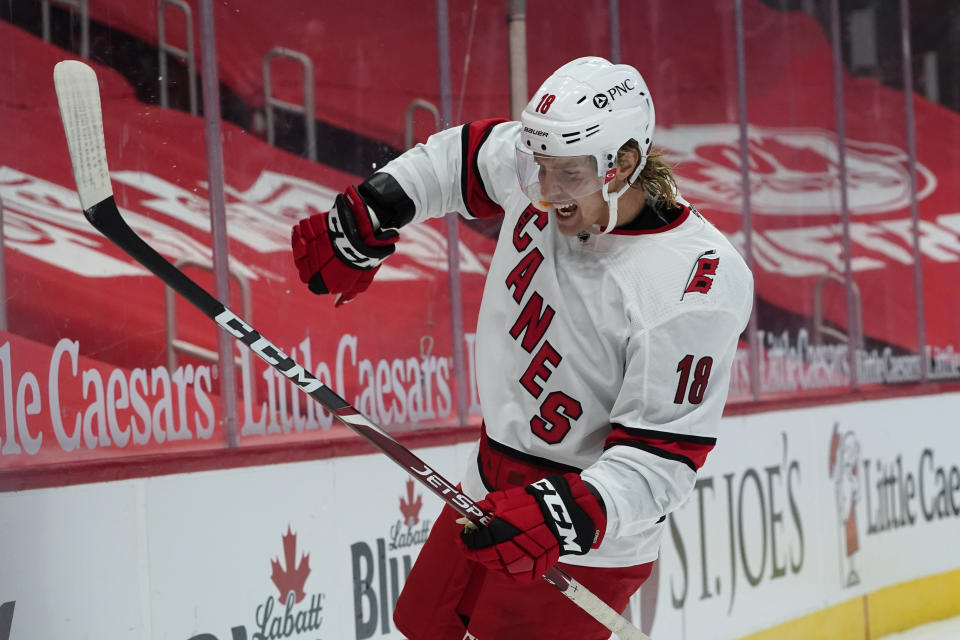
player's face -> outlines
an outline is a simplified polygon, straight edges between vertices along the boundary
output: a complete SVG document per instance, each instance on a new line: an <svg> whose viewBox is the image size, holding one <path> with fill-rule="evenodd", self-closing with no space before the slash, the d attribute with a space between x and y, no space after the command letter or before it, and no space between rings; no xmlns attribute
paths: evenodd
<svg viewBox="0 0 960 640"><path fill-rule="evenodd" d="M608 206L601 196L602 180L598 178L594 162L585 162L583 157L567 158L537 156L538 178L541 194L541 205L547 207L554 217L559 231L565 235L574 236L596 224L606 224L608 213Z"/></svg>

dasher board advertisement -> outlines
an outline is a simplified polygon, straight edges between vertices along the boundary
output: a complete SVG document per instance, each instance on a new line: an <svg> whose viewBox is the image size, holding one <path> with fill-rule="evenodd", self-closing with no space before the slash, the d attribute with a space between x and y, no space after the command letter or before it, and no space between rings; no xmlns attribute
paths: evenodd
<svg viewBox="0 0 960 640"><path fill-rule="evenodd" d="M440 509L440 502L380 455L365 455L299 463L195 473L0 494L0 632L9 619L9 638L167 638L174 640L400 638L392 622L393 603ZM670 517L656 571L626 612L654 639L737 638L904 581L960 568L960 556L947 553L960 531L960 462L952 419L960 402L958 393L836 405L724 418L717 447L701 470L690 500ZM416 451L450 479L459 477L474 449L471 442ZM570 606L558 592L558 606Z"/></svg>

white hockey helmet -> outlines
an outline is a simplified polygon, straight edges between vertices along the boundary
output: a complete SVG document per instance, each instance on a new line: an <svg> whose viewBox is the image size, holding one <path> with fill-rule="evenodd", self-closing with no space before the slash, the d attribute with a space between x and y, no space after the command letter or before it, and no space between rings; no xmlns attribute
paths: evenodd
<svg viewBox="0 0 960 640"><path fill-rule="evenodd" d="M556 200L555 194L543 193L540 176L546 171L559 181L564 199L576 199L600 191L609 204L610 216L605 232L612 230L616 224L616 200L636 179L647 161L655 124L654 106L645 82L635 67L623 64L615 65L601 57L582 57L565 64L554 72L534 94L521 115L521 135L517 145L517 170L523 192L535 203ZM638 143L641 157L627 184L618 193L608 193L608 184L614 177L618 150L632 138ZM542 161L552 157L565 159L561 161ZM581 168L579 174L571 171L571 166Z"/></svg>

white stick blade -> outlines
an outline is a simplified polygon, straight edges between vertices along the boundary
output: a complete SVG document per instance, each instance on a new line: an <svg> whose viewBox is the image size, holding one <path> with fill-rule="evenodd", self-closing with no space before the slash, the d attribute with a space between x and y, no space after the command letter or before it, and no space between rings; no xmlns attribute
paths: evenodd
<svg viewBox="0 0 960 640"><path fill-rule="evenodd" d="M80 61L69 60L56 63L54 70L54 83L81 206L84 211L113 195L107 162L98 81L92 68Z"/></svg>

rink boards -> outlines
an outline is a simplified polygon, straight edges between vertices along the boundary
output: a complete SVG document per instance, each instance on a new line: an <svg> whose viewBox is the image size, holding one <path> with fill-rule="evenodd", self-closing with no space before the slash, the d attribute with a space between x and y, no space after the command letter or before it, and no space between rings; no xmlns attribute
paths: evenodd
<svg viewBox="0 0 960 640"><path fill-rule="evenodd" d="M0 494L0 638L143 638L188 640L400 638L391 621L393 602L441 506L438 500L407 480L402 470L376 454L305 462L182 474ZM654 639L875 637L928 620L960 613L960 460L956 421L960 393L886 399L724 418L719 445L702 469L690 501L669 519L657 571L627 611ZM417 450L419 455L449 477L457 477L472 452L471 442Z"/></svg>

